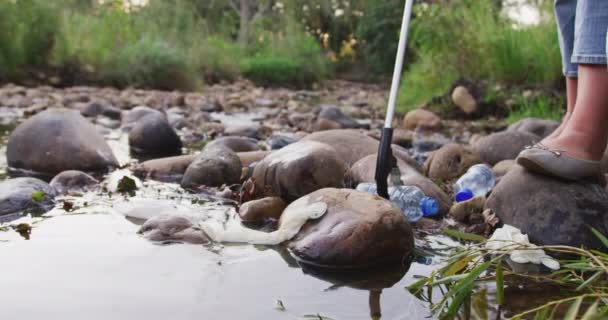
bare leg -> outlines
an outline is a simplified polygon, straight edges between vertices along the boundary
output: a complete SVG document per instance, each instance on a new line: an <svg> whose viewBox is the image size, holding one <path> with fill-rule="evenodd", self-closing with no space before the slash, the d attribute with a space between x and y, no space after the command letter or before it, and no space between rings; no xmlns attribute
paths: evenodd
<svg viewBox="0 0 608 320"><path fill-rule="evenodd" d="M606 69L606 65L598 65L580 64L579 68L578 91L576 102L567 122L559 136L544 142L548 147L555 150L561 150L565 151L570 155L577 158L586 160L599 161L603 156L608 140L608 73Z"/></svg>
<svg viewBox="0 0 608 320"><path fill-rule="evenodd" d="M563 118L561 124L553 133L546 137L543 141L544 144L548 143L549 141L558 137L563 131L567 124L570 117L574 111L575 106L577 98L578 84L578 78L574 77L566 77L567 101L567 109L566 113Z"/></svg>

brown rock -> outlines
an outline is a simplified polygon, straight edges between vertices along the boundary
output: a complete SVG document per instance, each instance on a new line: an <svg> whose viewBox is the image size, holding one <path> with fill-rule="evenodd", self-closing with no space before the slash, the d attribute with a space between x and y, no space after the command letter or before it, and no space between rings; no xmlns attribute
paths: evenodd
<svg viewBox="0 0 608 320"><path fill-rule="evenodd" d="M449 212L449 216L460 222L467 222L470 215L474 213L479 213L483 212L484 206L486 201L486 197L477 197L463 202L455 203L452 207Z"/></svg>
<svg viewBox="0 0 608 320"><path fill-rule="evenodd" d="M473 96L466 87L462 86L457 86L454 90L451 97L454 104L460 108L464 113L468 114L472 114L476 112L478 108L477 102Z"/></svg>
<svg viewBox="0 0 608 320"><path fill-rule="evenodd" d="M516 165L516 161L514 160L504 160L500 162L498 162L495 166L494 164L493 170L496 176L499 177L504 176L510 169Z"/></svg>
<svg viewBox="0 0 608 320"><path fill-rule="evenodd" d="M458 178L465 173L472 166L481 162L478 156L469 149L462 145L453 143L450 143L435 151L429 155L429 157L425 163L425 170L427 174L432 180L441 181L447 181Z"/></svg>
<svg viewBox="0 0 608 320"><path fill-rule="evenodd" d="M326 144L334 148L346 163L351 166L356 162L368 155L377 153L379 144L378 141L362 133L361 131L352 129L344 129L340 130L332 130L313 133L300 140L303 141L314 141Z"/></svg>
<svg viewBox="0 0 608 320"><path fill-rule="evenodd" d="M352 180L355 185L363 182L374 183L375 181L376 164L377 160L377 154L372 154L360 160L352 166L350 172L350 176ZM421 175L421 173L404 161L399 159L398 158L397 163L402 177L405 177L413 175Z"/></svg>
<svg viewBox="0 0 608 320"><path fill-rule="evenodd" d="M407 130L415 130L417 129L430 130L432 131L441 129L442 125L442 121L440 117L430 111L422 109L417 109L409 112L405 115L404 120L404 125Z"/></svg>
<svg viewBox="0 0 608 320"><path fill-rule="evenodd" d="M297 259L318 266L349 268L368 267L374 265L381 265L393 262L401 262L411 255L414 245L413 233L402 212L386 200L374 195L347 189L323 189L309 195L311 202L321 201L328 204L328 212L320 219L307 222L297 236L290 242L289 247L291 251Z"/></svg>
<svg viewBox="0 0 608 320"><path fill-rule="evenodd" d="M187 169L197 156L195 155L184 155L180 156L157 159L146 161L134 167L134 174L141 178L147 178L160 181L169 182L180 182Z"/></svg>
<svg viewBox="0 0 608 320"><path fill-rule="evenodd" d="M237 153L237 154L240 159L243 166L244 167L246 167L256 162L263 160L266 156L270 154L272 152L266 151L253 151L249 152L241 152Z"/></svg>
<svg viewBox="0 0 608 320"><path fill-rule="evenodd" d="M286 201L290 202L319 189L330 187L344 187L347 173L349 168L336 151L331 147L325 144L313 141L301 141L274 152L267 156L255 166L252 179L255 184L255 193L258 197L263 196L279 196Z"/></svg>
<svg viewBox="0 0 608 320"><path fill-rule="evenodd" d="M473 150L477 153L483 162L493 165L503 160L515 159L525 146L532 145L536 142L541 140L540 137L530 133L512 130L510 131L504 131L492 134L479 139L473 146Z"/></svg>
<svg viewBox="0 0 608 320"><path fill-rule="evenodd" d="M239 209L238 213L242 221L247 222L264 222L270 220L279 220L283 211L288 205L279 197L267 197L257 200L255 200L244 203Z"/></svg>

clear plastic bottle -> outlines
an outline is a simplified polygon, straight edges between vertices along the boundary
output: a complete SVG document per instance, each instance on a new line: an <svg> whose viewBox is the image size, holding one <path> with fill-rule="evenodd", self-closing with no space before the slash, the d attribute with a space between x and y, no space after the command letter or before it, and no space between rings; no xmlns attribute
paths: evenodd
<svg viewBox="0 0 608 320"><path fill-rule="evenodd" d="M484 164L478 164L471 167L454 185L455 198L456 202L463 202L479 196L484 196L494 188L495 184L495 176L492 168Z"/></svg>
<svg viewBox="0 0 608 320"><path fill-rule="evenodd" d="M435 216L439 211L439 204L437 200L431 197L427 197L418 187L412 186L391 186L388 190L391 201L405 214L408 221L411 222L416 222L426 215L426 217ZM377 194L377 186L373 183L361 183L355 188L359 191L370 193Z"/></svg>

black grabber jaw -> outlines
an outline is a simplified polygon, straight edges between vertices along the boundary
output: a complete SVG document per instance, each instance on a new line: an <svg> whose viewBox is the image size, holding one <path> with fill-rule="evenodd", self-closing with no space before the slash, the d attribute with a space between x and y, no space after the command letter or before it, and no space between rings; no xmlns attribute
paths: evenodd
<svg viewBox="0 0 608 320"><path fill-rule="evenodd" d="M391 145L392 145L393 129L391 128L383 128L382 134L378 152L375 176L375 180L376 182L378 195L386 199L389 199L388 188L388 177L392 170L397 164L392 152Z"/></svg>

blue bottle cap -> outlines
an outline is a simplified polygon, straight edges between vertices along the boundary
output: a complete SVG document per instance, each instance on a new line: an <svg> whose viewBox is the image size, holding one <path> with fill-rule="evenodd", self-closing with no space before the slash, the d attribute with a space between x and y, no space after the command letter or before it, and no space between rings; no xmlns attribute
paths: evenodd
<svg viewBox="0 0 608 320"><path fill-rule="evenodd" d="M463 189L455 195L455 198L456 202L462 202L467 201L473 198L474 198L474 194L472 190L468 189Z"/></svg>
<svg viewBox="0 0 608 320"><path fill-rule="evenodd" d="M427 217L431 217L437 215L439 211L439 202L435 199L431 197L424 197L421 201L421 210L423 214L423 216Z"/></svg>

